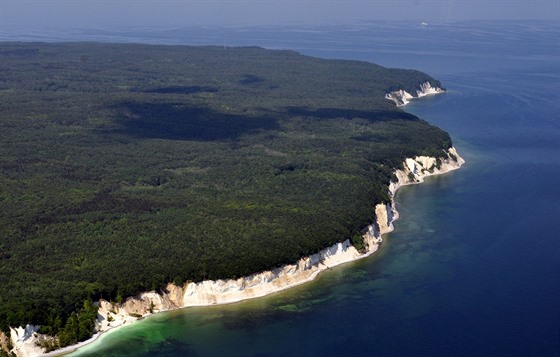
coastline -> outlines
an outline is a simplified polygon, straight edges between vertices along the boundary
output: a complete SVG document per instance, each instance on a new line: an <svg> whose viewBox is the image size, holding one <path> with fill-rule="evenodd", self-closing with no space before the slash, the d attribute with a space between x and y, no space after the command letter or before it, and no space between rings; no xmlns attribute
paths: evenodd
<svg viewBox="0 0 560 357"><path fill-rule="evenodd" d="M100 336L116 331L120 327L138 320L138 316L145 317L156 313L196 306L206 306L232 303L264 296L278 292L312 281L323 271L339 265L365 258L376 252L382 241L382 235L393 231L393 223L399 216L395 208L395 194L400 187L423 182L425 177L447 173L461 167L464 161L452 146L446 153L447 157L440 160L434 157L420 156L406 159L403 163L403 169L394 171L398 182L390 182L388 189L391 199L390 203L375 205L376 222L363 229L363 236L366 247L365 252L358 252L351 243L349 239L324 249L313 255L299 259L296 263L237 279L218 280L214 281L210 280L197 283L187 283L182 286L168 285L162 294L151 291L129 298L119 305L102 300L98 302L99 310L96 325L97 332L92 338L79 343L46 353L34 343L45 337L36 332L38 328L31 325L10 330L15 354L20 357L35 356L45 356L52 357L68 354L97 340Z"/></svg>

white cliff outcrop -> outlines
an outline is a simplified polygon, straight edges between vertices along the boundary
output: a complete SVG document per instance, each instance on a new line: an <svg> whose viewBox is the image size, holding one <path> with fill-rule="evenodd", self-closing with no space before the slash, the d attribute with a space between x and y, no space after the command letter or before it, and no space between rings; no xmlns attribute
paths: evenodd
<svg viewBox="0 0 560 357"><path fill-rule="evenodd" d="M424 97L424 96L437 94L446 92L441 88L437 87L433 87L428 80L420 85L420 88L416 90L416 97L406 91L402 89L390 92L385 94L385 98L391 100L395 102L397 106L404 106L408 104L412 99L417 98Z"/></svg>
<svg viewBox="0 0 560 357"><path fill-rule="evenodd" d="M41 341L41 336L38 334L39 326L35 326L29 324L24 327L10 328L10 333L11 345L14 348L10 351L17 356L38 356L43 353L43 349L39 345L40 339Z"/></svg>
<svg viewBox="0 0 560 357"><path fill-rule="evenodd" d="M363 232L365 251L360 252L352 244L349 239L324 249L317 253L300 259L296 262L274 269L250 275L239 279L209 280L195 283L190 281L181 287L170 283L161 294L154 291L142 293L127 299L121 304L113 303L103 300L99 301L98 319L96 325L97 334L91 339L80 344L80 346L96 339L99 334L119 326L131 323L142 317L158 312L193 306L202 306L231 303L253 298L260 297L311 281L321 272L332 267L369 256L377 250L382 241L382 235L393 230L393 221L398 218L398 213L395 209L394 196L398 188L404 185L419 183L427 176L445 173L460 167L465 161L457 154L454 148L450 148L442 158L422 156L406 159L402 169L395 171L397 182L391 182L388 188L391 199L391 203L379 203L375 207L376 222L365 228ZM35 343L43 337L37 333L38 327L29 325L25 328L11 329L11 342L14 347L12 351L19 357L38 356L54 356L74 350L78 345L72 346L46 354Z"/></svg>
<svg viewBox="0 0 560 357"><path fill-rule="evenodd" d="M407 105L410 101L410 100L414 98L411 94L406 91L402 89L401 90L393 91L389 93L386 93L385 98L388 99L393 100L396 104L398 106L403 106Z"/></svg>

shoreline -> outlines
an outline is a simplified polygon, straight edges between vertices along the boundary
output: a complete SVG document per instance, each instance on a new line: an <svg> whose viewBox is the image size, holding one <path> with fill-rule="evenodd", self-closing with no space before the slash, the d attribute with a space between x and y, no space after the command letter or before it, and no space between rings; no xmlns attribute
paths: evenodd
<svg viewBox="0 0 560 357"><path fill-rule="evenodd" d="M121 327L157 313L198 306L229 304L272 294L313 281L323 271L333 267L366 258L377 251L382 241L382 235L394 231L393 222L400 217L396 210L395 195L398 189L403 186L422 183L425 177L444 174L460 168L465 162L452 146L446 151L447 157L440 160L432 157L420 156L406 159L403 163L403 168L395 171L397 182L391 181L387 188L392 202L375 206L376 221L363 230L363 237L367 247L365 253L358 252L351 243L349 239L326 248L310 256L301 258L295 263L271 270L253 274L239 279L209 280L196 283L187 283L182 286L168 285L161 295L152 290L127 299L122 304L115 304L102 300L98 302L99 310L96 325L97 332L90 339L46 353L34 343L45 337L36 333L37 327L30 325L11 330L11 339L17 356L22 357L34 356L49 357L67 355L96 341L101 337L116 331Z"/></svg>

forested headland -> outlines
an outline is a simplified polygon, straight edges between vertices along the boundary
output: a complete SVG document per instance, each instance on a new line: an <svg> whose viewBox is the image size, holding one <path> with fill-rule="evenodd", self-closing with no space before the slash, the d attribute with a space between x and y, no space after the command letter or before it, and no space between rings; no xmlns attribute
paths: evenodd
<svg viewBox="0 0 560 357"><path fill-rule="evenodd" d="M386 68L366 62L316 59L293 52L249 47L237 48L85 43L0 43L0 330L31 323L43 326L43 331L59 335L66 345L85 338L91 330L92 302L100 298L117 301L144 291L163 288L167 283L238 277L289 263L353 236L374 221L374 204L389 201L387 189L393 171L401 166L405 158L418 155L441 156L451 145L449 134L400 109L383 97L389 90L404 89L410 92L426 81L438 86L440 82L419 71Z"/></svg>

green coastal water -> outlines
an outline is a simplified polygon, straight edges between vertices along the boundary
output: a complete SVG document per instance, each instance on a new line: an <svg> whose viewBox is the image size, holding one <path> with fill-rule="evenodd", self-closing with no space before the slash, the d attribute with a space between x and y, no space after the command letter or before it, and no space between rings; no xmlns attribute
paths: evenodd
<svg viewBox="0 0 560 357"><path fill-rule="evenodd" d="M394 232L387 235L380 251L370 258L326 271L315 282L263 298L230 305L186 309L156 315L106 335L70 356L331 356L354 355L396 356L558 356L560 352L560 297L557 291L560 274L560 47L558 23L471 23L421 27L414 25L365 24L350 28L293 29L286 31L275 29L173 29L130 33L125 41L156 43L223 44L224 36L230 45L257 45L270 48L289 48L320 57L366 60L387 66L420 69L441 80L448 89L447 94L418 100L406 109L451 133L456 147L467 162L461 170L427 179L425 184L405 187L398 192L397 203L401 217ZM109 33L102 38L84 33L44 34L52 39L111 40ZM122 33L112 40L124 40Z"/></svg>

